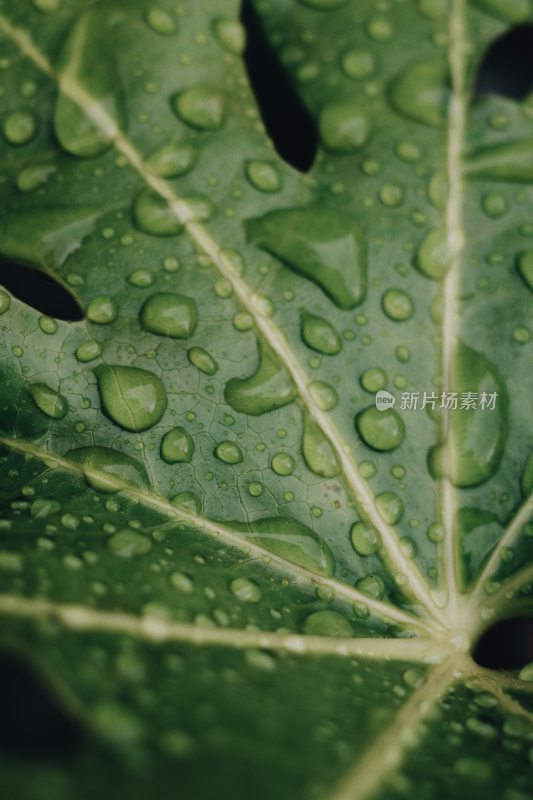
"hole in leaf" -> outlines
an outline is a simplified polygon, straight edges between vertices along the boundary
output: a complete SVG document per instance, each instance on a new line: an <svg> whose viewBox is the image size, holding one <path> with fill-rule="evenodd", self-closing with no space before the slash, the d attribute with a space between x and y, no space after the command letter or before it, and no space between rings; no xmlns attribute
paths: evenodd
<svg viewBox="0 0 533 800"><path fill-rule="evenodd" d="M297 94L275 53L269 44L262 29L260 19L253 7L251 0L243 0L241 19L247 33L247 45L244 55L244 59L250 83L255 95L265 127L279 155L288 163L301 172L307 172L313 164L318 146L318 132L313 118Z"/></svg>
<svg viewBox="0 0 533 800"><path fill-rule="evenodd" d="M476 95L489 94L497 94L513 99L522 99L527 96L533 87L533 25L521 25L513 28L493 43L488 50L478 70L475 85L475 91Z"/></svg>
<svg viewBox="0 0 533 800"><path fill-rule="evenodd" d="M533 617L522 616L500 621L484 632L474 649L473 658L480 666L495 670L516 670L533 661Z"/></svg>
<svg viewBox="0 0 533 800"><path fill-rule="evenodd" d="M10 653L0 652L0 751L16 757L28 757L59 760L72 758L80 749L84 738L84 732L80 724L67 712L61 706L50 690L33 670L18 657Z"/></svg>
<svg viewBox="0 0 533 800"><path fill-rule="evenodd" d="M18 299L45 315L67 321L78 321L84 318L84 312L71 293L58 281L41 271L27 267L19 263L13 263L0 258L0 283Z"/></svg>

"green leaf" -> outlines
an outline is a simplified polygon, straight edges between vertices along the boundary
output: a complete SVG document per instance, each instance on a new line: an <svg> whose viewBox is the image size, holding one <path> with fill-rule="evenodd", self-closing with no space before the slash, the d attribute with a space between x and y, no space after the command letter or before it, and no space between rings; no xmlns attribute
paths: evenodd
<svg viewBox="0 0 533 800"><path fill-rule="evenodd" d="M242 58L245 42L238 0L157 0L0 0L0 251L6 276L21 266L44 272L73 295L85 314L79 323L50 318L1 289L0 454L0 647L29 663L42 689L77 732L75 750L40 759L31 748L36 732L3 718L0 782L3 796L36 799L171 797L368 799L530 797L533 727L531 668L488 671L471 657L481 634L497 620L533 614L532 293L531 155L533 103L473 95L472 84L485 50L511 24L533 19L530 0L256 0L261 28L317 125L321 141L313 169L303 175L283 162L265 132ZM33 697L22 678L16 692ZM0 668L3 692L14 692Z"/></svg>

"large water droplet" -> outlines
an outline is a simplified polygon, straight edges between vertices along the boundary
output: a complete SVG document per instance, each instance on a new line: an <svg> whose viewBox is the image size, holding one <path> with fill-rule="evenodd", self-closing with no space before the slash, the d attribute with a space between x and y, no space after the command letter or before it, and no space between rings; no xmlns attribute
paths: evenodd
<svg viewBox="0 0 533 800"><path fill-rule="evenodd" d="M518 270L526 285L533 291L533 251L527 251L522 253L518 256L517 263Z"/></svg>
<svg viewBox="0 0 533 800"><path fill-rule="evenodd" d="M174 110L179 117L187 124L202 131L214 131L221 128L224 120L224 98L218 90L210 86L198 85L175 96L172 102Z"/></svg>
<svg viewBox="0 0 533 800"><path fill-rule="evenodd" d="M353 631L349 621L343 616L337 612L326 610L311 613L306 619L304 623L303 629L306 635L326 636L346 638L353 636Z"/></svg>
<svg viewBox="0 0 533 800"><path fill-rule="evenodd" d="M195 165L197 158L197 150L194 146L176 142L171 142L152 152L146 160L146 164L155 175L162 178L174 178L179 177L189 172Z"/></svg>
<svg viewBox="0 0 533 800"><path fill-rule="evenodd" d="M330 441L324 434L319 426L310 416L306 415L304 422L303 445L302 447L304 459L308 467L313 473L322 477L331 478L337 476L341 470L341 465L339 458Z"/></svg>
<svg viewBox="0 0 533 800"><path fill-rule="evenodd" d="M78 17L64 45L55 70L59 76L59 93L54 113L55 133L62 147L70 154L81 157L95 157L104 153L111 145L120 130L125 128L125 115L119 81L115 66L116 33L115 28L115 12L113 8L98 5Z"/></svg>
<svg viewBox="0 0 533 800"><path fill-rule="evenodd" d="M197 306L194 300L177 293L159 292L149 297L142 307L140 314L140 323L145 330L158 335L183 339L190 338L196 329L198 318Z"/></svg>
<svg viewBox="0 0 533 800"><path fill-rule="evenodd" d="M99 324L108 324L114 321L118 314L118 307L114 299L108 295L101 295L94 298L89 305L87 311L87 316L90 321Z"/></svg>
<svg viewBox="0 0 533 800"><path fill-rule="evenodd" d="M282 407L292 402L296 396L296 388L289 374L280 363L275 353L263 343L259 341L259 365L257 371L251 376L245 379L233 378L226 384L224 395L226 402L236 411L253 415L259 415Z"/></svg>
<svg viewBox="0 0 533 800"><path fill-rule="evenodd" d="M120 366L99 365L94 371L97 378L103 409L109 418L126 430L137 432L143 431L155 425L161 418L166 408L167 403L166 392L161 380L154 374L141 368Z"/></svg>
<svg viewBox="0 0 533 800"><path fill-rule="evenodd" d="M147 537L136 531L131 529L125 529L113 535L108 541L108 547L114 554L123 558L130 558L148 553L152 547L152 543Z"/></svg>
<svg viewBox="0 0 533 800"><path fill-rule="evenodd" d="M519 23L525 21L529 18L531 9L529 0L473 0L473 4L487 13L506 22L513 23Z"/></svg>
<svg viewBox="0 0 533 800"><path fill-rule="evenodd" d="M166 433L161 442L161 457L166 463L171 464L182 462L190 462L194 452L194 444L192 439L188 432L182 427L177 427Z"/></svg>
<svg viewBox="0 0 533 800"><path fill-rule="evenodd" d="M441 280L446 273L449 263L450 258L448 241L446 231L442 229L434 229L429 232L424 239L418 251L415 261L415 265L419 271L427 277L434 280Z"/></svg>
<svg viewBox="0 0 533 800"><path fill-rule="evenodd" d="M138 228L145 233L157 236L170 236L178 234L183 230L183 224L173 207L169 205L165 199L159 195L149 190L143 190L136 198L133 208L133 214L135 222Z"/></svg>
<svg viewBox="0 0 533 800"><path fill-rule="evenodd" d="M246 223L247 239L277 257L297 273L313 281L342 309L352 309L363 301L366 295L366 247L362 231L354 224L352 215L316 208L273 211L260 218L250 220Z"/></svg>
<svg viewBox="0 0 533 800"><path fill-rule="evenodd" d="M403 441L405 434L405 427L403 421L397 412L392 409L381 411L373 406L367 408L356 417L356 427L363 441L370 447L379 451L390 451L396 449Z"/></svg>
<svg viewBox="0 0 533 800"><path fill-rule="evenodd" d="M459 408L449 411L448 436L447 440L431 448L428 454L428 463L433 478L448 477L454 485L462 487L478 485L492 476L500 463L507 437L507 415L508 399L505 385L495 366L481 353L460 342L457 346L453 362L455 366L452 382L453 391L458 393L469 392L486 395L497 394L494 410Z"/></svg>
<svg viewBox="0 0 533 800"><path fill-rule="evenodd" d="M244 577L240 577L231 581L230 585L230 589L232 593L239 601L254 604L258 603L261 599L262 593L258 585L254 582Z"/></svg>
<svg viewBox="0 0 533 800"><path fill-rule="evenodd" d="M125 453L114 449L102 446L88 446L67 451L65 458L81 466L88 484L94 489L101 492L112 493L123 489L125 484L145 489L149 483L148 475L144 466L139 462Z"/></svg>
<svg viewBox="0 0 533 800"><path fill-rule="evenodd" d="M313 399L319 408L324 411L328 411L334 408L338 402L338 396L336 390L328 383L321 381L314 381L309 387Z"/></svg>
<svg viewBox="0 0 533 800"><path fill-rule="evenodd" d="M364 594L370 597L378 600L382 599L385 593L385 587L382 579L377 574L370 574L357 581L356 586L357 589Z"/></svg>
<svg viewBox="0 0 533 800"><path fill-rule="evenodd" d="M368 140L371 132L371 124L367 115L361 111L360 106L354 102L344 101L346 102L333 102L324 106L319 117L319 129L321 140L325 148L333 153L344 154L355 152L363 147Z"/></svg>
<svg viewBox="0 0 533 800"><path fill-rule="evenodd" d="M183 491L173 497L170 502L177 508L196 515L200 513L202 509L202 504L200 498L190 491Z"/></svg>
<svg viewBox="0 0 533 800"><path fill-rule="evenodd" d="M404 513L404 505L402 500L399 496L392 492L383 492L376 496L376 507L380 516L389 524L393 525L400 521Z"/></svg>
<svg viewBox="0 0 533 800"><path fill-rule="evenodd" d="M475 179L479 178L484 179L530 183L533 181L533 139L518 140L482 148L467 157L464 168L467 177Z"/></svg>
<svg viewBox="0 0 533 800"><path fill-rule="evenodd" d="M392 81L389 92L389 99L394 109L409 119L431 126L439 127L445 123L449 92L449 79L447 66L442 61L434 60L420 62L411 66L403 73Z"/></svg>
<svg viewBox="0 0 533 800"><path fill-rule="evenodd" d="M303 310L301 313L301 328L302 338L305 344L316 351L326 355L334 355L340 352L342 346L342 342L338 333L332 325L326 320L320 317L312 315Z"/></svg>
<svg viewBox="0 0 533 800"><path fill-rule="evenodd" d="M356 552L361 556L366 557L377 553L381 547L381 538L379 533L371 526L364 522L356 522L352 527L350 533L351 542Z"/></svg>
<svg viewBox="0 0 533 800"><path fill-rule="evenodd" d="M68 410L67 402L63 396L46 384L40 383L31 384L28 388L30 394L38 408L46 415L54 419L61 419L65 417Z"/></svg>
<svg viewBox="0 0 533 800"><path fill-rule="evenodd" d="M232 523L231 527L238 531L246 533L249 540L271 552L297 565L323 576L331 576L335 568L335 563L333 555L329 547L314 531L297 521L280 517L260 519L249 523Z"/></svg>

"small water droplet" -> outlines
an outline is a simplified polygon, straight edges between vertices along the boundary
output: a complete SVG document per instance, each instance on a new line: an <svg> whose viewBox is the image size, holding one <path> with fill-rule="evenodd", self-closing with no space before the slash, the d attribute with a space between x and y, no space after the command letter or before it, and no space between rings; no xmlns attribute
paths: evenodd
<svg viewBox="0 0 533 800"><path fill-rule="evenodd" d="M378 532L371 526L364 522L356 522L351 526L350 536L352 544L355 550L359 555L364 557L372 555L378 552L381 547L381 538Z"/></svg>
<svg viewBox="0 0 533 800"><path fill-rule="evenodd" d="M59 513L61 509L61 503L53 498L40 497L42 498L35 499L30 508L30 512L31 516L37 519L43 519L49 516Z"/></svg>
<svg viewBox="0 0 533 800"><path fill-rule="evenodd" d="M34 114L27 110L18 110L10 114L4 121L3 130L4 135L7 141L11 144L20 146L28 143L34 138L37 132L37 120Z"/></svg>
<svg viewBox="0 0 533 800"><path fill-rule="evenodd" d="M90 321L99 324L107 324L113 322L116 318L118 314L118 307L114 299L108 295L101 295L94 298L89 305L87 312L87 316Z"/></svg>
<svg viewBox="0 0 533 800"><path fill-rule="evenodd" d="M404 197L404 189L398 184L389 183L382 186L379 191L379 199L383 205L389 208L394 208L399 206L403 203Z"/></svg>
<svg viewBox="0 0 533 800"><path fill-rule="evenodd" d="M39 319L39 327L45 334L52 335L56 333L58 329L58 325L57 321L53 318L48 316L41 316Z"/></svg>
<svg viewBox="0 0 533 800"><path fill-rule="evenodd" d="M216 457L221 461L228 464L237 464L243 462L243 454L241 448L236 443L228 441L221 441L216 447L214 452Z"/></svg>
<svg viewBox="0 0 533 800"><path fill-rule="evenodd" d="M267 193L275 193L280 191L282 185L280 176L276 168L272 163L265 161L248 161L246 164L246 175L250 183L258 190Z"/></svg>
<svg viewBox="0 0 533 800"><path fill-rule="evenodd" d="M439 229L434 229L429 232L424 239L418 251L415 261L415 265L422 274L431 279L436 280L440 280L445 274L447 270L450 258L448 241L446 231Z"/></svg>
<svg viewBox="0 0 533 800"><path fill-rule="evenodd" d="M504 215L508 211L508 206L506 198L504 194L500 192L493 191L483 194L481 202L483 211L488 216L492 218L498 218Z"/></svg>
<svg viewBox="0 0 533 800"><path fill-rule="evenodd" d="M46 14L50 14L53 13L59 9L62 0L32 0L34 7L39 11Z"/></svg>
<svg viewBox="0 0 533 800"><path fill-rule="evenodd" d="M6 292L0 289L0 316L6 313L9 309L11 305L11 299L10 295Z"/></svg>
<svg viewBox="0 0 533 800"><path fill-rule="evenodd" d="M158 8L152 8L146 12L145 18L148 25L153 31L161 35L168 36L173 35L177 30L176 20L171 17L166 11Z"/></svg>
<svg viewBox="0 0 533 800"><path fill-rule="evenodd" d="M165 199L159 195L149 190L143 190L136 198L133 209L133 214L136 225L142 232L157 236L170 236L179 234L183 229L183 224L173 207L169 205Z"/></svg>
<svg viewBox="0 0 533 800"><path fill-rule="evenodd" d="M187 356L191 364L205 374L210 375L214 375L218 370L218 364L208 352L202 348L198 347L188 349Z"/></svg>
<svg viewBox="0 0 533 800"><path fill-rule="evenodd" d="M347 76L355 80L363 80L368 78L376 71L376 61L374 56L370 51L354 48L347 51L342 58L342 69Z"/></svg>
<svg viewBox="0 0 533 800"><path fill-rule="evenodd" d="M55 173L58 168L52 164L33 164L25 167L18 173L16 180L16 184L19 191L23 193L28 193L34 191L46 184L51 175Z"/></svg>
<svg viewBox="0 0 533 800"><path fill-rule="evenodd" d="M309 347L325 355L334 355L339 353L342 348L342 342L338 333L332 325L326 320L320 317L312 315L302 310L301 315L301 332L304 343Z"/></svg>
<svg viewBox="0 0 533 800"><path fill-rule="evenodd" d="M371 131L371 124L367 115L361 111L359 104L346 101L344 102L332 102L323 107L319 117L319 128L321 140L326 149L336 154L347 154L355 152L363 147L369 139Z"/></svg>
<svg viewBox="0 0 533 800"><path fill-rule="evenodd" d="M386 315L393 321L405 321L410 319L414 312L414 305L412 299L409 294L402 290L393 288L386 291L382 298L382 307Z"/></svg>
<svg viewBox="0 0 533 800"><path fill-rule="evenodd" d="M174 496L171 500L171 502L175 507L196 515L200 513L202 508L201 500L193 493L189 491L183 491Z"/></svg>
<svg viewBox="0 0 533 800"><path fill-rule="evenodd" d="M149 297L142 307L140 314L140 322L142 327L153 334L175 338L184 339L190 338L196 329L198 318L197 306L194 300L177 293L163 292L158 292Z"/></svg>
<svg viewBox="0 0 533 800"><path fill-rule="evenodd" d="M393 37L394 29L391 22L385 16L376 16L369 19L366 28L371 39L378 42L387 42Z"/></svg>
<svg viewBox="0 0 533 800"><path fill-rule="evenodd" d="M528 288L533 291L533 251L527 251L520 254L517 260L518 271Z"/></svg>
<svg viewBox="0 0 533 800"><path fill-rule="evenodd" d="M54 419L61 419L66 416L68 409L67 400L55 390L46 384L42 383L31 384L28 389L37 407L46 415Z"/></svg>
<svg viewBox="0 0 533 800"><path fill-rule="evenodd" d="M174 178L182 176L188 173L195 166L197 159L197 151L194 146L178 142L171 142L159 148L151 153L146 160L146 164L155 175L162 178Z"/></svg>
<svg viewBox="0 0 533 800"><path fill-rule="evenodd" d="M261 599L262 593L258 585L254 582L246 578L241 577L231 581L230 585L230 589L232 593L239 601L254 604L258 603Z"/></svg>
<svg viewBox="0 0 533 800"><path fill-rule="evenodd" d="M192 438L183 427L177 427L166 433L162 440L160 449L161 457L166 463L171 464L182 462L190 462L194 452L194 444Z"/></svg>
<svg viewBox="0 0 533 800"><path fill-rule="evenodd" d="M356 417L356 427L363 441L370 447L379 451L388 451L396 449L403 441L405 434L405 425L397 412L392 409L381 411L372 406L367 408Z"/></svg>
<svg viewBox="0 0 533 800"><path fill-rule="evenodd" d="M173 109L183 122L202 131L214 131L221 128L224 120L224 98L217 89L209 86L199 85L174 96L172 101Z"/></svg>
<svg viewBox="0 0 533 800"><path fill-rule="evenodd" d="M108 541L108 547L114 554L123 558L130 558L148 553L152 547L151 541L145 536L131 529L125 529L114 534Z"/></svg>
<svg viewBox="0 0 533 800"><path fill-rule="evenodd" d="M385 591L385 587L381 578L375 574L370 574L357 581L356 586L357 589L364 594L375 599L379 600L383 598Z"/></svg>
<svg viewBox="0 0 533 800"><path fill-rule="evenodd" d="M447 65L437 60L431 60L414 64L392 81L389 91L389 97L392 107L398 112L409 119L434 127L439 127L444 124L446 118L449 90L449 79Z"/></svg>
<svg viewBox="0 0 533 800"><path fill-rule="evenodd" d="M326 438L321 429L317 424L310 416L306 415L304 422L303 444L302 446L304 459L308 467L313 473L322 477L330 478L335 477L340 473L341 469L339 458L330 441Z"/></svg>
<svg viewBox="0 0 533 800"><path fill-rule="evenodd" d="M334 408L338 403L338 396L336 390L330 385L322 381L316 381L310 384L309 388L314 401L321 410L328 411Z"/></svg>
<svg viewBox="0 0 533 800"><path fill-rule="evenodd" d="M303 628L306 635L326 636L348 638L354 635L349 621L343 616L337 612L324 610L311 613L305 620Z"/></svg>
<svg viewBox="0 0 533 800"><path fill-rule="evenodd" d="M286 476L291 475L295 467L295 462L293 457L289 453L278 452L272 458L271 465L274 472L281 476Z"/></svg>
<svg viewBox="0 0 533 800"><path fill-rule="evenodd" d="M124 429L135 432L141 432L155 425L161 418L166 408L167 403L166 392L161 380L154 374L141 368L121 366L100 365L94 370L97 380L103 409L109 418Z"/></svg>
<svg viewBox="0 0 533 800"><path fill-rule="evenodd" d="M389 524L393 525L400 521L404 513L404 505L402 499L397 495L391 492L384 492L376 496L376 507L382 519Z"/></svg>
<svg viewBox="0 0 533 800"><path fill-rule="evenodd" d="M226 402L236 411L256 416L283 407L292 402L296 396L296 388L288 373L280 363L274 352L263 343L259 342L259 365L257 371L251 376L245 379L233 378L226 384L224 395Z"/></svg>
<svg viewBox="0 0 533 800"><path fill-rule="evenodd" d="M89 340L79 345L75 352L76 359L83 363L89 362L97 358L101 353L101 346L96 340Z"/></svg>
<svg viewBox="0 0 533 800"><path fill-rule="evenodd" d="M361 386L367 391L371 393L375 393L380 390L384 389L387 384L388 378L386 373L381 368L375 367L369 369L364 372L360 379Z"/></svg>
<svg viewBox="0 0 533 800"><path fill-rule="evenodd" d="M347 0L298 0L301 4L307 7L318 10L323 11L333 10L338 8L344 4Z"/></svg>
<svg viewBox="0 0 533 800"><path fill-rule="evenodd" d="M228 52L236 56L240 55L244 52L246 44L246 32L241 23L236 20L223 18L215 21L214 26L215 36L223 48Z"/></svg>

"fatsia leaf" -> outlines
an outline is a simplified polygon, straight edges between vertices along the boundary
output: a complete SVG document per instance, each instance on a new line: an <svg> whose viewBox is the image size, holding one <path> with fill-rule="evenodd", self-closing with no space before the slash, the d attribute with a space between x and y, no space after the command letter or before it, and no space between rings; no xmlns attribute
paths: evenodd
<svg viewBox="0 0 533 800"><path fill-rule="evenodd" d="M532 101L473 95L476 71L488 46L512 24L533 20L530 0L260 0L247 6L319 131L320 144L313 168L304 175L282 161L264 129L243 58L246 37L237 0L100 0L0 0L1 213L0 252L5 286L21 270L45 273L84 310L79 322L44 315L6 290L0 291L1 387L0 642L3 654L0 689L16 710L1 719L0 783L5 797L50 798L122 797L265 798L531 798L533 698L527 643L484 669L472 657L481 634L497 620L531 615L533 576L532 345L533 227L531 221ZM48 709L43 735L38 710Z"/></svg>

